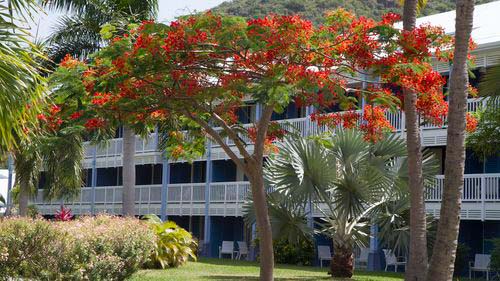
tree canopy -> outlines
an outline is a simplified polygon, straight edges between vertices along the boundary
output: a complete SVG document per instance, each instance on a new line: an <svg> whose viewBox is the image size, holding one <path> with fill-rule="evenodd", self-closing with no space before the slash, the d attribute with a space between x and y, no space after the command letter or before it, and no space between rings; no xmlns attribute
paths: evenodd
<svg viewBox="0 0 500 281"><path fill-rule="evenodd" d="M284 16L274 15L247 21L239 17L222 16L210 13L183 18L168 25L146 21L139 25L131 24L126 32L108 24L101 33L111 41L108 47L102 49L87 63L77 61L68 56L62 63L58 73L62 77L60 91L74 100L66 104L59 119L82 120L89 130L108 126L114 122L124 122L134 125L161 123L169 132L170 153L175 157L183 156L204 147L190 140L204 139L206 133L221 143L220 132L229 135L244 158L250 156L243 149L247 142L256 142L258 137L258 126L239 126L235 112L247 100L252 100L278 113L294 100L299 105L314 105L320 109L337 104L348 113L316 114L312 117L317 123L335 126L339 123L348 128L360 124L368 139L376 140L391 127L384 114L385 111L401 108L401 94L397 90L403 86L419 92L418 109L429 122L441 124L448 111L442 90L445 80L430 65L432 54L442 60L450 60L453 39L440 28L424 25L409 33L398 30L392 25L401 18L395 14L387 14L379 21L356 16L342 9L328 13L323 26L317 27L298 16ZM367 103L363 116L355 112L362 99ZM267 139L283 132L277 127L271 126ZM367 87L352 89L350 83L363 81ZM180 132L188 129L188 136ZM380 80L368 78L378 76Z"/></svg>

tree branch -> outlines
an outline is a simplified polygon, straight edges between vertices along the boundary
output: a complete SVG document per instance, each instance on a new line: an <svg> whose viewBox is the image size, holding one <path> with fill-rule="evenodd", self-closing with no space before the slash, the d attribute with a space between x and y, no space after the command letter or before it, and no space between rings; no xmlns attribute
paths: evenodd
<svg viewBox="0 0 500 281"><path fill-rule="evenodd" d="M243 161L239 158L237 156L224 141L218 132L213 129L207 122L197 116L193 115L192 113L187 110L184 110L184 113L190 118L204 128L207 133L217 142L228 155L235 163L237 166L245 172L245 174L249 175L249 171L248 168Z"/></svg>
<svg viewBox="0 0 500 281"><path fill-rule="evenodd" d="M265 140L267 136L267 132L270 121L274 108L275 107L271 104L272 105L265 105L263 111L262 115L260 119L257 124L257 134L254 146L254 157L258 160L263 158L263 156Z"/></svg>

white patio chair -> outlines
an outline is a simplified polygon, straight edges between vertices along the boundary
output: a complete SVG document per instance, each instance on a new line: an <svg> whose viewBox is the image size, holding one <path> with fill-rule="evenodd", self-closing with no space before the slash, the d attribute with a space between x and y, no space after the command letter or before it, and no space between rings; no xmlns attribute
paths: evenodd
<svg viewBox="0 0 500 281"><path fill-rule="evenodd" d="M472 272L477 272L475 271L482 272L486 272L486 280L489 280L489 276L490 266L491 255L483 254L477 254L476 253L474 262L469 262L469 279L473 278L472 277Z"/></svg>
<svg viewBox="0 0 500 281"><path fill-rule="evenodd" d="M223 241L222 244L222 246L219 246L219 259L223 257L221 256L225 254L227 255L231 255L231 259L235 258L234 257L234 241Z"/></svg>
<svg viewBox="0 0 500 281"><path fill-rule="evenodd" d="M355 261L355 264L361 268L361 267L366 268L368 267L368 260L370 249L368 248L362 247L364 248L360 248L359 253L359 255Z"/></svg>
<svg viewBox="0 0 500 281"><path fill-rule="evenodd" d="M383 249L383 250L385 257L386 263L385 270L386 272L389 266L394 266L394 272L397 272L398 267L403 265L406 271L406 258L404 257L396 257L392 250L387 249Z"/></svg>
<svg viewBox="0 0 500 281"><path fill-rule="evenodd" d="M244 241L237 241L238 247L238 251L236 251L236 259L241 260L242 256L246 256L244 257L247 258L249 253L247 243Z"/></svg>
<svg viewBox="0 0 500 281"><path fill-rule="evenodd" d="M329 261L331 262L332 258L332 254L329 246L318 246L318 258L320 262L320 267L324 266L323 265L323 262L324 260Z"/></svg>

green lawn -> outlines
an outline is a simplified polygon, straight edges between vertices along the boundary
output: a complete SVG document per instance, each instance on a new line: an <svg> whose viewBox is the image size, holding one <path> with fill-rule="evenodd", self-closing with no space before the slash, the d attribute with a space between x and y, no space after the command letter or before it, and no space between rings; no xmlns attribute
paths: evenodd
<svg viewBox="0 0 500 281"><path fill-rule="evenodd" d="M190 281L207 280L258 280L259 269L258 264L253 262L212 259L202 259L197 262L191 262L184 266L179 268L162 270L141 270L130 279L136 281L155 281L164 280L175 281L186 280ZM275 280L283 281L286 280L332 280L327 274L328 268L322 268L282 265L278 265L275 270ZM357 272L352 280L367 281L390 281L403 280L402 274L373 272Z"/></svg>

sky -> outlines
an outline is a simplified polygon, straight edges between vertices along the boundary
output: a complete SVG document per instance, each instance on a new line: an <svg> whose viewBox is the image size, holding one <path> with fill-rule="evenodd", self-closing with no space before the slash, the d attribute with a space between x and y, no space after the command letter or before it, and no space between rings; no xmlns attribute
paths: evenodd
<svg viewBox="0 0 500 281"><path fill-rule="evenodd" d="M206 10L214 7L228 0L159 0L159 13L158 20L162 22L169 22L179 16ZM39 12L34 18L33 22L28 23L31 33L35 38L40 39L46 38L51 32L52 28L57 22L57 19L64 13L51 11L46 11L44 12Z"/></svg>

